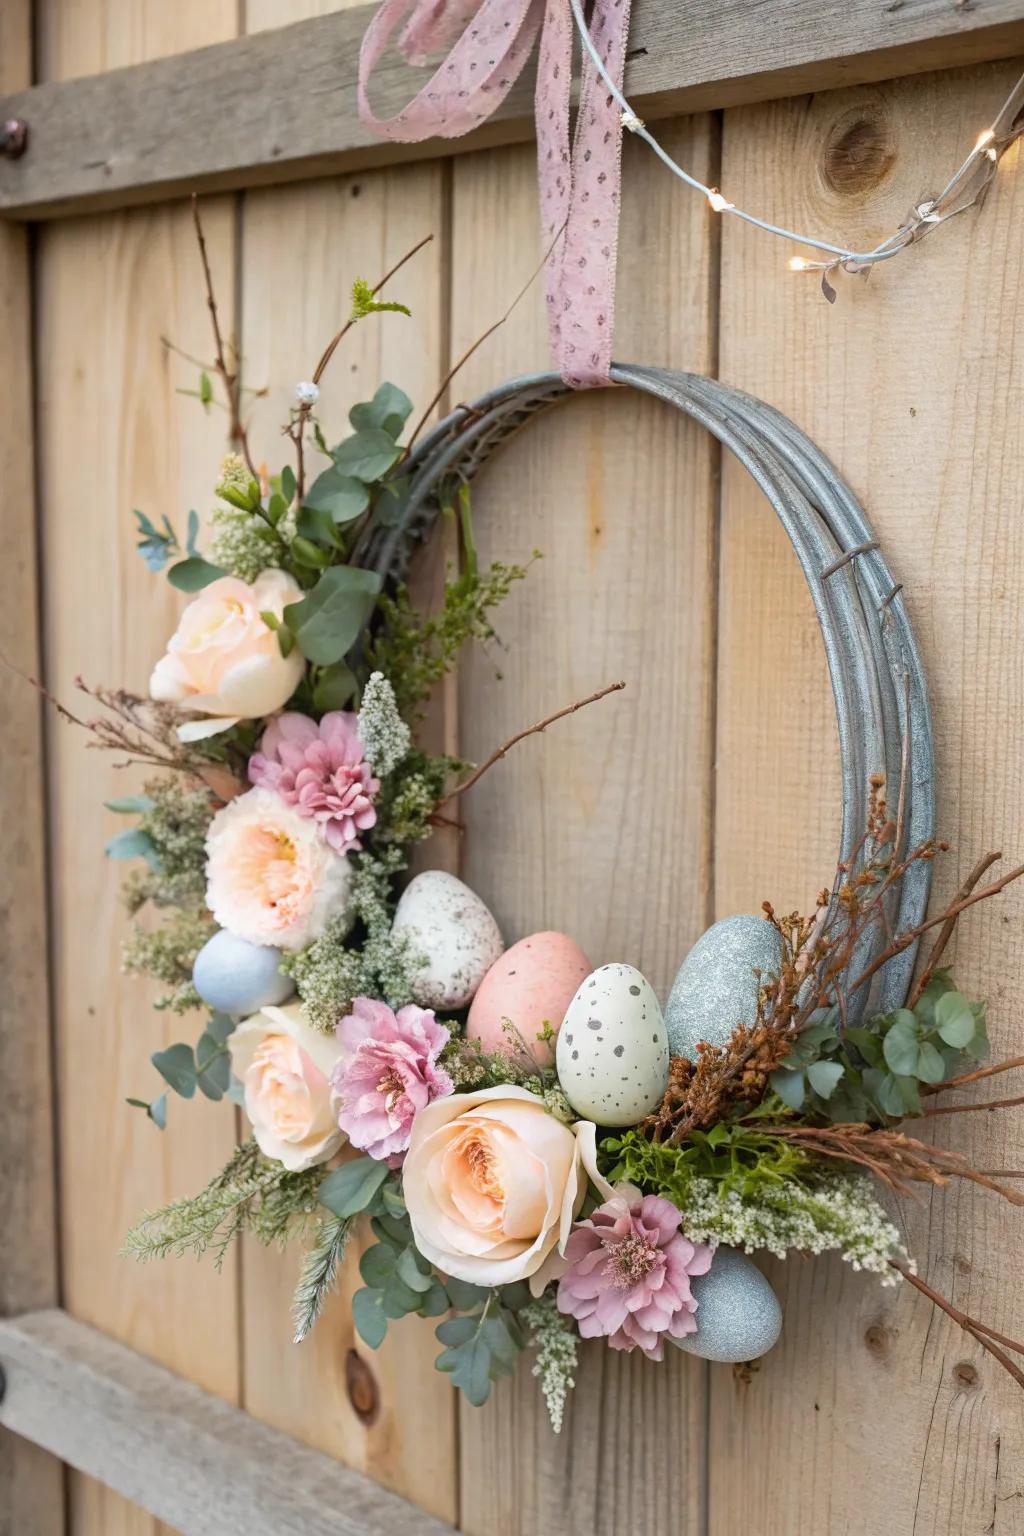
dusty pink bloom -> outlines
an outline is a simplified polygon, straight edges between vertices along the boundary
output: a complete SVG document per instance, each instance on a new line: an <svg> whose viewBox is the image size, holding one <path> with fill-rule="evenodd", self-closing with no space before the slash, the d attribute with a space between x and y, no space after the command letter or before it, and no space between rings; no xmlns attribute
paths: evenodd
<svg viewBox="0 0 1024 1536"><path fill-rule="evenodd" d="M713 1251L709 1246L692 1243L679 1232L681 1213L668 1199L649 1195L630 1202L616 1195L574 1228L564 1251L569 1268L559 1283L557 1302L559 1310L576 1318L580 1334L585 1338L605 1336L613 1348L630 1351L638 1345L649 1358L662 1360L664 1333L679 1338L697 1331L697 1302L690 1290L690 1277L708 1272Z"/></svg>
<svg viewBox="0 0 1024 1536"><path fill-rule="evenodd" d="M336 711L324 715L319 724L301 713L287 712L269 722L257 752L249 761L248 770L251 783L274 791L301 815L315 819L328 844L341 854L360 849L359 832L371 828L377 820L374 799L381 787L364 758L364 750L358 734L358 717L352 713Z"/></svg>
<svg viewBox="0 0 1024 1536"><path fill-rule="evenodd" d="M358 997L352 1004L353 1012L340 1021L336 1032L344 1052L332 1075L332 1084L341 1102L338 1122L353 1146L363 1149L372 1157L398 1167L408 1149L414 1117L431 1102L454 1092L449 1074L437 1066L437 1057L449 1039L449 1030L436 1022L434 1013L411 1004L394 1013L384 1002Z"/></svg>

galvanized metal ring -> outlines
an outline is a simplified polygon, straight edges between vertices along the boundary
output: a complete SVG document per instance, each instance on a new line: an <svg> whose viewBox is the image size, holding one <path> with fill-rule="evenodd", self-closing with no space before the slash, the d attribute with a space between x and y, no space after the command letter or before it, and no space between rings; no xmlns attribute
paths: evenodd
<svg viewBox="0 0 1024 1536"><path fill-rule="evenodd" d="M934 766L931 722L923 669L901 591L892 576L857 498L822 452L790 420L769 405L720 382L695 375L632 365L613 365L612 383L634 388L676 407L704 426L745 466L776 512L792 542L812 594L826 650L838 721L843 796L840 862L853 858L867 826L871 776L884 774L891 805L903 775L905 845L921 844L934 833ZM471 478L494 452L538 411L572 393L555 374L544 374L507 381L468 406L461 406L423 438L406 465L408 491L388 527L377 526L370 537L361 562L389 581L402 578L414 547L427 536L437 514L438 485L453 477ZM885 1012L904 1003L917 954L913 946L890 961L852 1001L851 1016L858 1017L868 1008ZM924 918L930 887L930 861L918 861L907 873L887 915L896 930L916 926ZM886 940L881 922L865 935L847 976L859 975Z"/></svg>

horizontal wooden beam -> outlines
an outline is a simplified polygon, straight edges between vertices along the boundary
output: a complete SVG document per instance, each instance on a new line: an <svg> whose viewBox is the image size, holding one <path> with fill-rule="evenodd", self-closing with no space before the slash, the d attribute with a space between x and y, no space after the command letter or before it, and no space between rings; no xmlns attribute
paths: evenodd
<svg viewBox="0 0 1024 1536"><path fill-rule="evenodd" d="M19 117L29 125L28 150L18 160L0 160L0 215L33 219L163 199L184 193L256 186L531 138L532 80L522 79L492 120L470 137L411 146L383 142L363 128L357 116L355 86L359 43L375 5L366 5L195 51L87 78L44 84L0 99L0 120ZM642 116L655 118L1004 57L1024 49L1024 0L985 0L981 5L946 0L845 0L838 6L819 0L721 0L693 11L672 0L635 0L626 88ZM381 66L372 94L382 117L398 111L425 77L394 57Z"/></svg>
<svg viewBox="0 0 1024 1536"><path fill-rule="evenodd" d="M0 1424L101 1481L187 1536L455 1536L451 1527L335 1461L270 1428L59 1310L47 1310L0 1322L0 1364L5 1388L0 1406Z"/></svg>

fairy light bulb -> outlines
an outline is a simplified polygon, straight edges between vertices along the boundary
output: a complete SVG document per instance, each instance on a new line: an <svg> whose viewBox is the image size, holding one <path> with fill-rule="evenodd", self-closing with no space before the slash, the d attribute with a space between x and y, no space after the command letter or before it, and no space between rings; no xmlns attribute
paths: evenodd
<svg viewBox="0 0 1024 1536"><path fill-rule="evenodd" d="M716 189L710 189L707 194L708 200L711 207L714 211L720 213L731 209L735 206L725 198L721 192Z"/></svg>

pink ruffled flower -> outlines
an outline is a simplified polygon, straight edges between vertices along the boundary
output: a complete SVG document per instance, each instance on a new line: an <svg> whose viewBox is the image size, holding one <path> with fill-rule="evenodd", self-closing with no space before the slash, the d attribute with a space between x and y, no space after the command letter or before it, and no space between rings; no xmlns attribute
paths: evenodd
<svg viewBox="0 0 1024 1536"><path fill-rule="evenodd" d="M301 815L315 819L328 844L340 854L360 849L359 831L370 829L378 819L373 801L381 786L366 761L358 732L358 717L352 713L336 711L324 715L319 724L303 714L289 711L270 721L264 733L259 750L249 761L248 770L251 783L274 791Z"/></svg>
<svg viewBox="0 0 1024 1536"><path fill-rule="evenodd" d="M337 1121L353 1145L378 1160L387 1160L392 1167L399 1167L409 1146L413 1120L428 1103L452 1093L455 1088L449 1075L435 1063L449 1039L449 1030L436 1022L434 1013L411 1004L394 1013L384 1002L358 997L353 1003L353 1011L337 1025L337 1035L345 1052L333 1072L332 1084L342 1103Z"/></svg>
<svg viewBox="0 0 1024 1536"><path fill-rule="evenodd" d="M708 1272L714 1252L710 1246L692 1243L679 1232L681 1213L670 1200L648 1195L631 1202L617 1195L595 1210L590 1219L577 1224L564 1250L569 1267L559 1283L557 1302L559 1310L576 1318L582 1337L607 1337L612 1348L629 1351L639 1346L650 1359L662 1360L664 1334L679 1338L697 1331L697 1302L691 1293L690 1277Z"/></svg>

